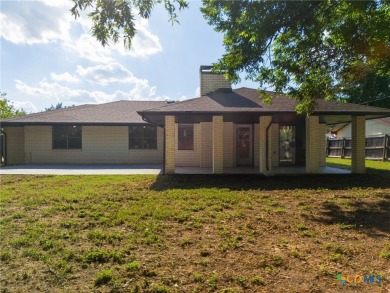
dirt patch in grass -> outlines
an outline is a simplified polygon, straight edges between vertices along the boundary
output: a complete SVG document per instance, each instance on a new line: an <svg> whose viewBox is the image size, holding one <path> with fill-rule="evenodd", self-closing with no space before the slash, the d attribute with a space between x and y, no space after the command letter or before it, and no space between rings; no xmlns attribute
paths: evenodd
<svg viewBox="0 0 390 293"><path fill-rule="evenodd" d="M390 245L390 182L388 175L369 174L345 176L307 176L263 178L256 176L3 176L0 192L0 286L3 292L247 292L384 292L389 281ZM343 286L337 276L350 279Z"/></svg>

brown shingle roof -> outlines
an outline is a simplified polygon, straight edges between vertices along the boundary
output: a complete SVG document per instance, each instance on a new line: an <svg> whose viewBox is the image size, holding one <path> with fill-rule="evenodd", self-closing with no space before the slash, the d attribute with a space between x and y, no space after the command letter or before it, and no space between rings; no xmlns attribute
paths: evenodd
<svg viewBox="0 0 390 293"><path fill-rule="evenodd" d="M144 114L161 113L172 113L172 114L185 112L192 113L223 113L244 112L259 113L296 112L295 108L298 102L290 98L286 95L282 95L271 92L267 92L274 98L272 104L263 104L257 89L239 88L230 93L222 92L215 92L202 97L172 104L170 104L154 109L139 111ZM313 113L318 114L373 114L390 115L390 109L386 109L349 103L341 103L333 101L327 102L318 99L318 109Z"/></svg>
<svg viewBox="0 0 390 293"><path fill-rule="evenodd" d="M0 122L1 126L14 125L53 124L68 124L113 125L120 125L136 123L145 123L137 112L138 111L159 107L168 104L163 101L118 101L109 103L96 105L90 104L55 110L31 114L26 115L3 120Z"/></svg>

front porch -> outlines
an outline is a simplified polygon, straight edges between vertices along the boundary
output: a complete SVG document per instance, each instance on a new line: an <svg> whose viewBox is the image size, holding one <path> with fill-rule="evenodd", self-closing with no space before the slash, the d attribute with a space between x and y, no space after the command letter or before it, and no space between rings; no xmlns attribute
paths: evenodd
<svg viewBox="0 0 390 293"><path fill-rule="evenodd" d="M268 173L267 176L282 175L298 175L307 174L306 167L304 166L284 166L282 167L276 167L272 168L272 173ZM175 167L175 174L213 174L213 168L189 167ZM229 168L224 168L224 174L259 174L259 167L231 167ZM345 175L347 174L351 174L351 171L346 169L337 168L325 166L326 167L319 167L317 174L331 174L336 175L341 174Z"/></svg>

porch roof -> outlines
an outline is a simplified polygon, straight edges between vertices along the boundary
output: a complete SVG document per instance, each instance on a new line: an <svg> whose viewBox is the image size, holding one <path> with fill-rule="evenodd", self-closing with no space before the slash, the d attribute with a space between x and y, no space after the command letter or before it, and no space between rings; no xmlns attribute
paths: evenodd
<svg viewBox="0 0 390 293"><path fill-rule="evenodd" d="M140 111L138 113L147 119L153 121L157 124L162 124L161 119L162 115L174 115L193 114L197 115L206 114L218 114L222 115L241 114L245 113L261 115L284 114L297 116L295 108L298 102L290 97L272 92L268 92L273 98L272 104L263 103L256 89L244 88L240 88L229 92L218 91L198 98L179 102L148 110ZM320 116L322 123L334 124L333 123L350 121L350 115L364 115L368 119L390 116L390 109L380 108L348 103L343 103L332 101L326 102L322 100L317 100L318 107L312 114Z"/></svg>

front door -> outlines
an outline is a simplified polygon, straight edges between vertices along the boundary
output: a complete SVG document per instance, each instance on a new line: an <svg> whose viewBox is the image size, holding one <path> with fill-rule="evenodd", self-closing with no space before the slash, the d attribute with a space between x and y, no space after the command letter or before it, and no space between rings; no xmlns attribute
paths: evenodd
<svg viewBox="0 0 390 293"><path fill-rule="evenodd" d="M280 148L279 157L279 165L283 166L284 165L295 165L296 163L296 135L295 130L296 130L295 126L287 125L281 125L279 129L279 144Z"/></svg>
<svg viewBox="0 0 390 293"><path fill-rule="evenodd" d="M252 125L237 125L236 134L236 164L239 165L252 165L253 163L253 151L252 146L253 148L252 129Z"/></svg>

